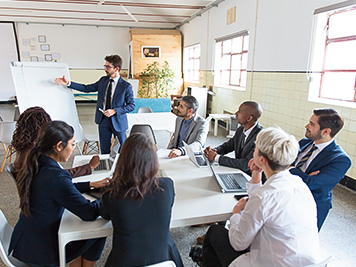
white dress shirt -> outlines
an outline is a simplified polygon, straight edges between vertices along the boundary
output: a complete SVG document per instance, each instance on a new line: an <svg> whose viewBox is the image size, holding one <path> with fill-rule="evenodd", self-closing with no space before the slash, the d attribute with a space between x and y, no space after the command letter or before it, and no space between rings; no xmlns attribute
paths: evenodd
<svg viewBox="0 0 356 267"><path fill-rule="evenodd" d="M307 185L298 176L292 175L287 169L274 175L269 178L264 185L247 183L247 190L249 195L249 199L242 214L234 214L230 219L229 239L232 246L235 250L240 251L245 249L251 244L250 252L242 255L235 259L230 265L232 267L241 266L245 267L250 266L256 267L261 266L304 266L319 262L319 242L318 235L316 205L313 197Z"/></svg>

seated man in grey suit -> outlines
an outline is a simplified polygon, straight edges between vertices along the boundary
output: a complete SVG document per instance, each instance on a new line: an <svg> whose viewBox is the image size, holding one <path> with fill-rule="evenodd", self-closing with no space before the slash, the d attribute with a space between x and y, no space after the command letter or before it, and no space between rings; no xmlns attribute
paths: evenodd
<svg viewBox="0 0 356 267"><path fill-rule="evenodd" d="M201 147L203 147L206 141L207 135L209 130L207 121L202 117L195 113L200 105L194 96L184 96L180 102L178 110L175 128L174 136L172 140L168 146L168 149L172 149L167 157L172 158L177 157L185 154L186 153L184 149L183 141L189 145L193 151L200 151Z"/></svg>
<svg viewBox="0 0 356 267"><path fill-rule="evenodd" d="M240 169L250 175L250 171L248 167L248 162L252 159L255 146L255 142L257 135L263 128L258 121L262 114L262 108L259 103L252 101L245 101L240 106L237 112L235 113L237 122L241 125L237 130L233 138L226 142L215 148L207 147L204 152L206 157L213 161L217 162L221 165ZM223 155L235 151L235 158L231 158Z"/></svg>

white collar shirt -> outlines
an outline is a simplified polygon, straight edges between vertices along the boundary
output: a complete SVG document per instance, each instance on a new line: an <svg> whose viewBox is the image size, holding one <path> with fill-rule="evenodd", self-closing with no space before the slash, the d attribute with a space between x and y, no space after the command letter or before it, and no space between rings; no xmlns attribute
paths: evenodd
<svg viewBox="0 0 356 267"><path fill-rule="evenodd" d="M117 85L120 78L120 75L116 76L118 77L112 78L110 77L107 87L104 100L104 105L105 107L106 100L106 96L108 87L110 84L110 80L113 80L112 84L111 99L111 104L112 102L115 91Z"/></svg>
<svg viewBox="0 0 356 267"><path fill-rule="evenodd" d="M237 252L245 249L250 245L250 252L242 255L235 259L230 265L230 267L251 266L257 267L261 266L303 266L315 264L320 261L318 231L317 227L316 206L314 199L307 185L298 176L292 175L287 169L274 175L269 178L264 185L247 183L247 190L249 195L249 199L242 214L235 214L231 216L230 221L229 239L232 246Z"/></svg>
<svg viewBox="0 0 356 267"><path fill-rule="evenodd" d="M311 143L304 151L299 154L295 165L296 167L298 163L304 156L304 155L308 153L314 144L318 148L314 150L312 154L306 162L300 167L298 168L302 171L305 172L310 164L319 153L330 144L334 141L334 138L326 142L319 144Z"/></svg>
<svg viewBox="0 0 356 267"><path fill-rule="evenodd" d="M256 121L255 123L252 127L247 130L245 130L244 128L243 133L245 136L245 141L244 139L245 143L247 139L250 134L255 127L256 127L257 123Z"/></svg>

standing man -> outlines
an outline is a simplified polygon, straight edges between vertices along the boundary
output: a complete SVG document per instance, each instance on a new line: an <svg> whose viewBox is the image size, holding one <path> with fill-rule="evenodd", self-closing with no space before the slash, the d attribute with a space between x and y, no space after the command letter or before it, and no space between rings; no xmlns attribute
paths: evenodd
<svg viewBox="0 0 356 267"><path fill-rule="evenodd" d="M241 125L237 130L233 138L214 149L207 147L204 152L206 157L213 161L217 162L221 165L229 167L237 168L250 175L251 173L248 167L248 162L253 158L253 154L255 147L255 142L257 135L263 128L259 123L258 120L261 116L263 111L261 106L259 103L252 101L244 101L239 107L238 111L235 113L237 122ZM235 158L226 157L225 154L232 152L235 151Z"/></svg>
<svg viewBox="0 0 356 267"><path fill-rule="evenodd" d="M98 95L95 118L95 123L99 125L99 136L101 151L102 154L109 154L111 144L112 134L117 137L120 144L122 146L126 138L126 131L128 128L127 113L133 111L135 107L133 92L131 84L122 79L119 73L122 66L122 58L118 55L105 56L105 65L104 65L106 76L101 77L100 80L95 83L87 85L77 83L68 81L65 77L55 79L56 83L61 85L65 85L73 89L84 92L98 92Z"/></svg>
<svg viewBox="0 0 356 267"><path fill-rule="evenodd" d="M183 141L189 145L193 151L200 151L201 147L205 144L208 132L208 122L202 117L195 113L200 105L194 96L184 96L180 102L178 109L174 135L173 139L168 146L168 149L172 149L168 156L170 158L178 157L186 153L184 149Z"/></svg>
<svg viewBox="0 0 356 267"><path fill-rule="evenodd" d="M300 148L298 156L294 164L295 167L290 169L290 173L300 176L310 189L313 195L317 205L317 219L319 232L332 206L332 190L345 175L351 164L351 160L339 145L336 144L334 137L342 128L344 124L343 118L336 110L325 108L323 109L314 109L313 113L306 127L305 138L299 141Z"/></svg>

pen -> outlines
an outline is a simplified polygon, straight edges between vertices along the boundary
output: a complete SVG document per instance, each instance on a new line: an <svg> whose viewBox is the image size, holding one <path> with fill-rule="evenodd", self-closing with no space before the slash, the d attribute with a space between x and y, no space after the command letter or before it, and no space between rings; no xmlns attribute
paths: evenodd
<svg viewBox="0 0 356 267"><path fill-rule="evenodd" d="M105 111L101 108L99 108L99 111L103 112Z"/></svg>

